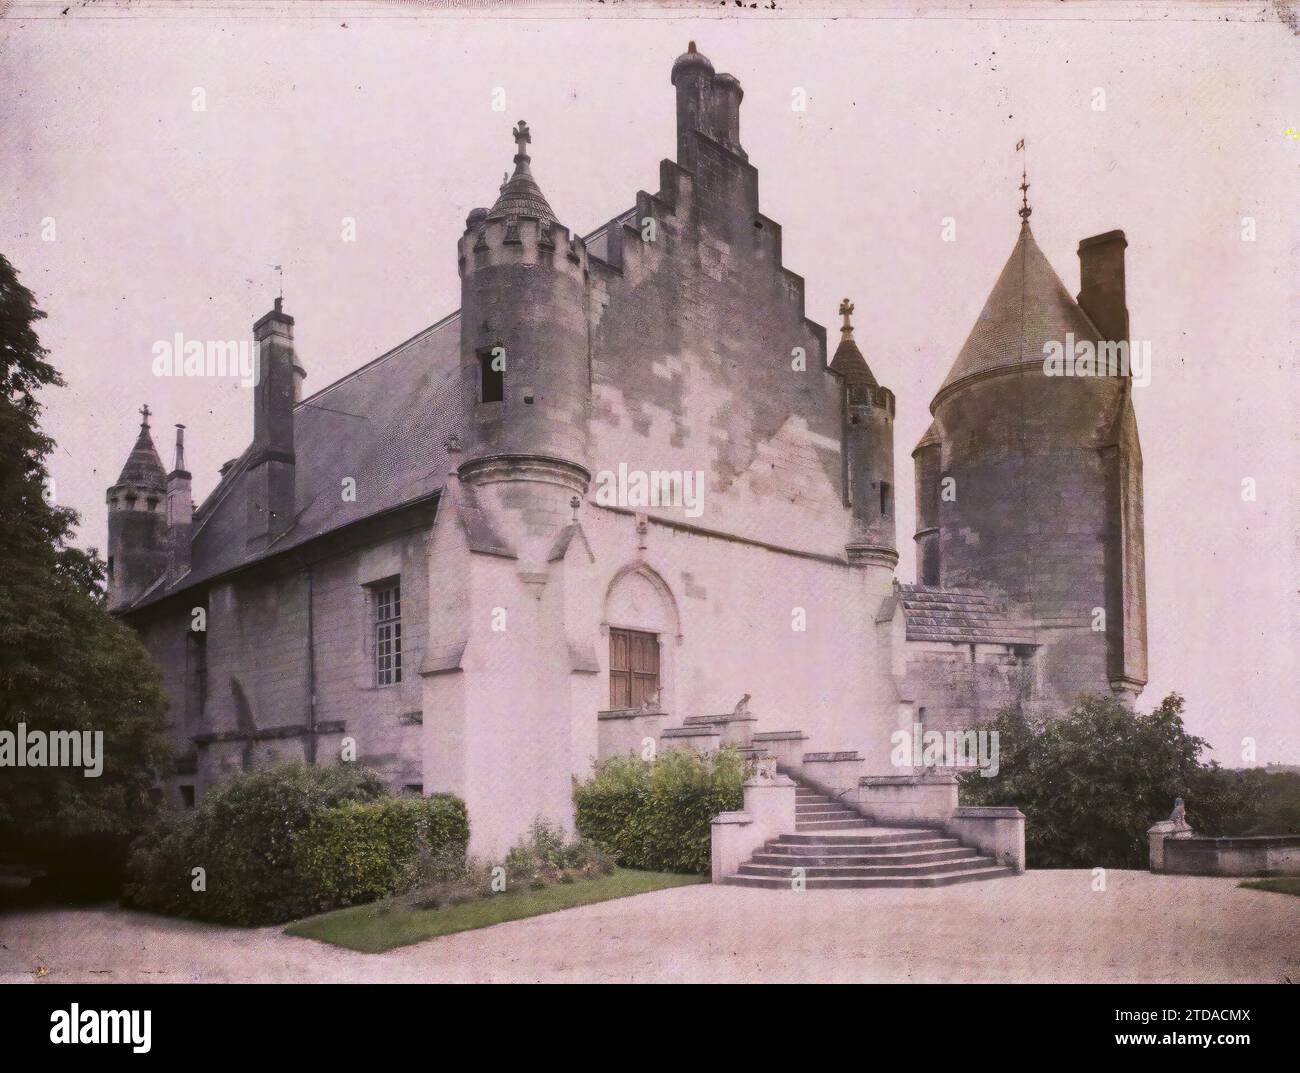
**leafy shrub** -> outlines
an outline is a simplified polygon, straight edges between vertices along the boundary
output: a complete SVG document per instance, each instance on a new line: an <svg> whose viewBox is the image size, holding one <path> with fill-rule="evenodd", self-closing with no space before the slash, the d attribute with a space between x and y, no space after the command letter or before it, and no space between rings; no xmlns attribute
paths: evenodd
<svg viewBox="0 0 1300 1073"><path fill-rule="evenodd" d="M999 775L988 779L974 772L961 777L961 800L963 805L1013 805L1026 815L1026 855L1032 867L1108 867L1145 869L1148 865L1147 828L1169 815L1176 797L1185 799L1188 821L1200 832L1211 836L1249 829L1259 813L1259 781L1199 760L1209 743L1187 733L1182 722L1183 698L1172 693L1150 714L1137 714L1110 697L1083 697L1062 717L1033 719L1016 712L1004 712L990 728L999 731Z"/></svg>
<svg viewBox="0 0 1300 1073"><path fill-rule="evenodd" d="M535 886L544 886L551 882L573 882L576 874L585 877L612 873L614 866L612 858L597 846L584 839L568 840L563 829L538 816L533 822L527 834L510 849L504 862L508 883L513 887L526 883Z"/></svg>
<svg viewBox="0 0 1300 1073"><path fill-rule="evenodd" d="M424 798L387 798L372 802L349 801L315 814L295 842L294 859L299 875L300 889L314 901L313 908L319 911L369 901L414 887L422 878L447 870L449 859L463 864L469 833L464 803L448 794Z"/></svg>
<svg viewBox="0 0 1300 1073"><path fill-rule="evenodd" d="M461 857L468 836L463 804L452 798L415 799L386 797L380 776L348 764L325 767L283 764L232 775L211 789L192 812L169 812L132 847L125 898L128 904L165 913L247 925L277 922L373 896L376 889L388 894L411 874L409 861L460 845ZM193 890L195 867L204 869L204 890ZM339 853L341 860L328 861L329 853ZM355 846L345 843L349 835L357 838ZM386 857L401 853L401 861Z"/></svg>
<svg viewBox="0 0 1300 1073"><path fill-rule="evenodd" d="M613 856L619 865L637 869L701 874L710 871L710 823L717 813L739 809L743 803L743 784L748 766L736 750L728 748L711 757L686 750L670 750L650 762L631 755L611 758L602 763L589 781L575 785L574 794L579 832Z"/></svg>

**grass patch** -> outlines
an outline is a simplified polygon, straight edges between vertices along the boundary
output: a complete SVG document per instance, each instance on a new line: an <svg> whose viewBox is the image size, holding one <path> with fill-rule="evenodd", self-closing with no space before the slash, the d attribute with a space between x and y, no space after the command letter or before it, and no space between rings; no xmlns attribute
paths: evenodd
<svg viewBox="0 0 1300 1073"><path fill-rule="evenodd" d="M297 921L285 929L286 934L319 940L366 953L379 953L436 937L667 888L706 882L703 876L617 869L610 875L557 884L538 890L523 888L492 895L474 901L439 909L410 909L390 900L345 909Z"/></svg>
<svg viewBox="0 0 1300 1073"><path fill-rule="evenodd" d="M1273 877L1246 881L1239 884L1240 887L1300 896L1300 877Z"/></svg>

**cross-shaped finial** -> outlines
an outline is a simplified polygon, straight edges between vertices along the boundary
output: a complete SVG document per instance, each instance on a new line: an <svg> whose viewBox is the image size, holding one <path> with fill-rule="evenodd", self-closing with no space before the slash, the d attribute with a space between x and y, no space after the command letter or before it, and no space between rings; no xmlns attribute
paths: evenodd
<svg viewBox="0 0 1300 1073"><path fill-rule="evenodd" d="M148 419L151 414L151 411L146 402L139 410L142 416L142 427L148 427Z"/></svg>
<svg viewBox="0 0 1300 1073"><path fill-rule="evenodd" d="M531 141L531 136L527 123L521 119L514 129L513 134L517 147L517 155L526 157L527 153L526 147Z"/></svg>
<svg viewBox="0 0 1300 1073"><path fill-rule="evenodd" d="M850 317L856 307L847 297L840 302L839 312L844 318L842 327L842 331L851 332L852 328Z"/></svg>

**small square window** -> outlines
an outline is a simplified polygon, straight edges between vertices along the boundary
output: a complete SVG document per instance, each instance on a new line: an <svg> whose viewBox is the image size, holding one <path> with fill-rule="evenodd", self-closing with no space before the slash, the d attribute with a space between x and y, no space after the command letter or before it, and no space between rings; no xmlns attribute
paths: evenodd
<svg viewBox="0 0 1300 1073"><path fill-rule="evenodd" d="M188 810L195 808L195 786L186 784L178 787L183 807Z"/></svg>

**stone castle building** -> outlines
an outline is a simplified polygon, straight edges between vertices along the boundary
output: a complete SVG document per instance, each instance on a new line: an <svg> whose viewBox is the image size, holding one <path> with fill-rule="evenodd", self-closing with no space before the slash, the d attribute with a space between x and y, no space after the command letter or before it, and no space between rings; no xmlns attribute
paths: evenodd
<svg viewBox="0 0 1300 1073"><path fill-rule="evenodd" d="M740 142L741 85L692 48L672 65L677 114L676 159L661 162L657 191L585 236L562 223L533 175L526 124L515 127L514 171L490 208L473 209L457 246L462 306L394 349L307 397L291 318L279 302L253 326L261 357L252 441L196 509L178 425L174 469L165 472L145 421L108 504L111 607L142 636L164 672L180 759L168 789L186 804L226 771L283 758L330 762L346 752L409 790L456 792L469 805L475 853L501 852L536 815L571 819L571 781L600 757L652 743L709 746L743 731L743 741L860 758L865 772L891 773L891 736L898 728L970 728L1012 703L1057 711L1081 690L1135 695L1145 679L1141 458L1127 378L1045 377L1042 346L1047 339L1127 339L1122 232L1081 243L1081 293L1072 299L1037 247L1025 217L1005 270L931 406L935 422L915 450L919 583L895 580L894 393L877 381L854 338L848 302L833 355L823 327L806 316L803 280L782 263L782 227L759 210L758 174Z"/></svg>

